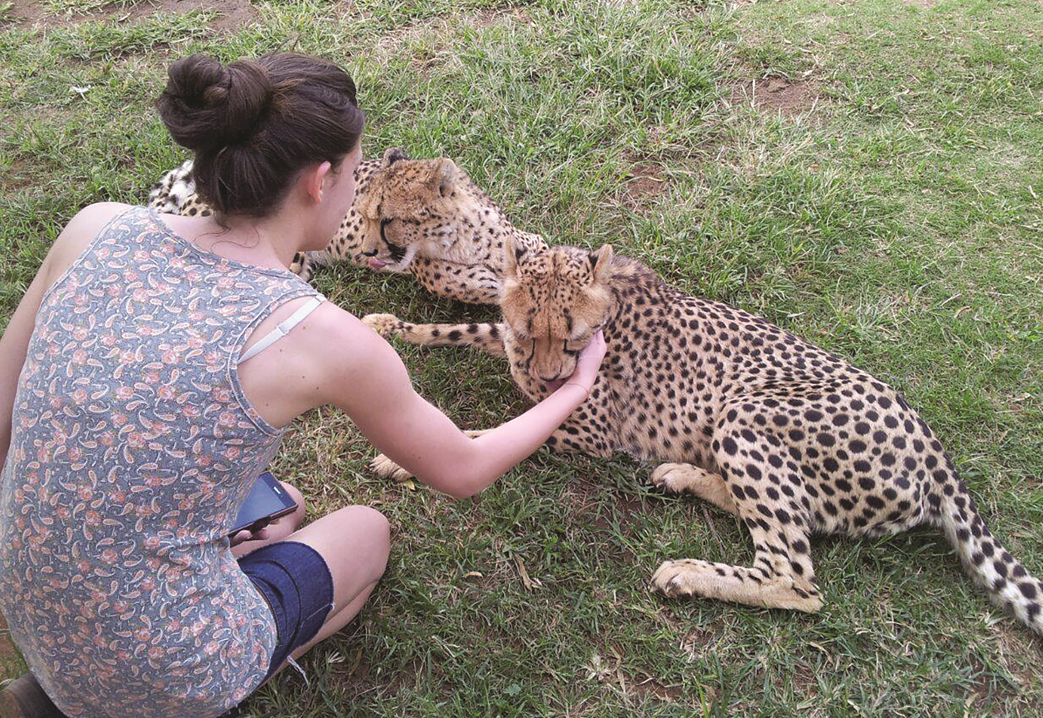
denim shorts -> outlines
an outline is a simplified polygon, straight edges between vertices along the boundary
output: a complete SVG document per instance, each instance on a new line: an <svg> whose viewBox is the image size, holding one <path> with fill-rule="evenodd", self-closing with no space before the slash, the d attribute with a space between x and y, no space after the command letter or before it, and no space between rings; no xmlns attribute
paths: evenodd
<svg viewBox="0 0 1043 718"><path fill-rule="evenodd" d="M296 649L306 644L317 634L333 607L333 580L328 565L318 552L306 544L290 541L280 541L258 549L239 559L240 568L255 584L270 606L277 625L277 642L265 680L277 670Z"/></svg>

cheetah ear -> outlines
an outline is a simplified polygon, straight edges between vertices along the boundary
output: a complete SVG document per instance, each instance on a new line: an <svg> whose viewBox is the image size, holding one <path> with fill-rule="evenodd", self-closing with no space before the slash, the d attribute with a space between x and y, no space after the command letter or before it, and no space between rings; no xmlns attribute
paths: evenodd
<svg viewBox="0 0 1043 718"><path fill-rule="evenodd" d="M613 261L613 249L611 245L605 244L598 251L588 254L588 260L591 265L593 272L594 282L603 282L607 280L609 270Z"/></svg>
<svg viewBox="0 0 1043 718"><path fill-rule="evenodd" d="M396 162L409 159L405 152L401 148L393 147L386 150L382 158L381 167L383 170L389 167Z"/></svg>
<svg viewBox="0 0 1043 718"><path fill-rule="evenodd" d="M515 278L517 275L517 269L518 263L525 254L527 250L524 246L517 246L514 241L511 235L507 234L504 239L503 249L504 255L504 273L506 278Z"/></svg>
<svg viewBox="0 0 1043 718"><path fill-rule="evenodd" d="M428 182L432 192L437 191L441 197L448 197L453 191L456 183L458 170L456 166L451 159L443 158L437 163Z"/></svg>

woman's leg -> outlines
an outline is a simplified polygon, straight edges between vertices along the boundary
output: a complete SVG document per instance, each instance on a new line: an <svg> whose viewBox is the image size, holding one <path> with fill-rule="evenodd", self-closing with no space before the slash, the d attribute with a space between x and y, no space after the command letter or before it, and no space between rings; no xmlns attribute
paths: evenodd
<svg viewBox="0 0 1043 718"><path fill-rule="evenodd" d="M368 595L385 570L389 549L389 526L387 520L379 511L363 506L349 506L328 514L300 529L306 510L305 499L295 487L285 482L280 482L294 500L298 507L295 512L279 519L268 526L269 536L265 540L247 542L232 548L233 554L239 558L264 546L284 540L295 541L309 545L321 555L330 569L334 583L334 607L319 633L304 649L342 628L358 611ZM343 623L327 632L334 618L347 611L350 615L341 616Z"/></svg>
<svg viewBox="0 0 1043 718"><path fill-rule="evenodd" d="M282 539L307 544L322 556L330 570L334 586L334 606L317 634L306 644L293 652L293 658L298 658L318 643L342 629L358 614L383 574L386 567L389 551L389 525L386 518L377 510L364 506L348 506L327 515Z"/></svg>
<svg viewBox="0 0 1043 718"><path fill-rule="evenodd" d="M384 573L389 555L390 529L386 518L377 510L364 506L349 506L328 514L290 535L287 539L309 545L321 555L330 569L334 585L334 606L316 637L302 649L304 650L339 630L357 614L375 585Z"/></svg>

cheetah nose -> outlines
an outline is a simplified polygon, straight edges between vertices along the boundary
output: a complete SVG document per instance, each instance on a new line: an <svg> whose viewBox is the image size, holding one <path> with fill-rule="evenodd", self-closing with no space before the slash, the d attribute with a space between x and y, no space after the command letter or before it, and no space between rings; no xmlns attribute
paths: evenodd
<svg viewBox="0 0 1043 718"><path fill-rule="evenodd" d="M372 249L374 250L367 251L363 251L360 253L364 256L370 257L374 257L377 253L379 249Z"/></svg>
<svg viewBox="0 0 1043 718"><path fill-rule="evenodd" d="M557 373L550 377L546 377L541 374L537 372L537 376L543 383L547 384L551 384L559 380L559 375Z"/></svg>

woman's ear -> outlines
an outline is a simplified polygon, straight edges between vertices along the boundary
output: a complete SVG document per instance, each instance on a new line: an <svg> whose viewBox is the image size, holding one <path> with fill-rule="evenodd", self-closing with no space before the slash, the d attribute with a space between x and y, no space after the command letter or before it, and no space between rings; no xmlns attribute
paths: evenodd
<svg viewBox="0 0 1043 718"><path fill-rule="evenodd" d="M299 181L305 194L313 203L318 204L322 202L324 191L324 185L326 180L330 175L332 169L330 162L326 161L311 167L304 170Z"/></svg>

